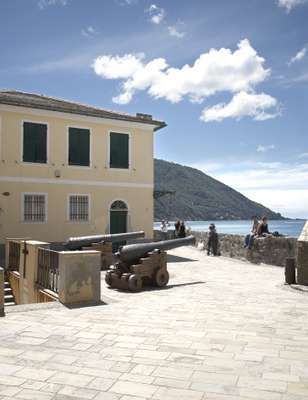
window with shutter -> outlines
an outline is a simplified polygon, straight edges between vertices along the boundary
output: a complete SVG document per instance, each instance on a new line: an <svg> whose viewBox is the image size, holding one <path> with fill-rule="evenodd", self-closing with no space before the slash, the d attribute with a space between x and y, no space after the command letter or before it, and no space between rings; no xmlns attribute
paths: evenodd
<svg viewBox="0 0 308 400"><path fill-rule="evenodd" d="M69 139L68 164L72 166L90 166L90 133L89 129L74 128L70 127L69 130Z"/></svg>
<svg viewBox="0 0 308 400"><path fill-rule="evenodd" d="M111 132L110 135L110 168L129 169L129 135L127 134Z"/></svg>
<svg viewBox="0 0 308 400"><path fill-rule="evenodd" d="M29 122L23 122L23 162L40 163L47 163L47 125L45 124Z"/></svg>

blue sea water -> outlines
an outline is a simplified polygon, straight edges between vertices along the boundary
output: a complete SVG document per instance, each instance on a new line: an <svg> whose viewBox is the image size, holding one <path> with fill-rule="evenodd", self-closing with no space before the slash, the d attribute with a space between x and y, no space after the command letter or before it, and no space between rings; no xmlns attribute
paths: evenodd
<svg viewBox="0 0 308 400"><path fill-rule="evenodd" d="M215 223L218 234L219 233L237 234L244 235L249 233L252 224L250 220L228 221L229 220L224 221L218 220L220 221L211 220L213 221L185 221L186 226L191 228L191 230L200 231L207 231L210 223ZM293 237L297 238L300 234L306 221L304 220L270 220L268 224L270 232L278 231L280 233L284 235ZM155 221L154 226L155 230L160 228L160 223ZM173 229L174 225L174 222L169 221L170 226L169 229Z"/></svg>

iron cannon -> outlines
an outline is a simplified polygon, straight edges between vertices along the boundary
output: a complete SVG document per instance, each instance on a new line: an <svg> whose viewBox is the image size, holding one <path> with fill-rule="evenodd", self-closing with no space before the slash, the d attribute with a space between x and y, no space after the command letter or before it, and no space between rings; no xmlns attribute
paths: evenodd
<svg viewBox="0 0 308 400"><path fill-rule="evenodd" d="M83 247L87 247L97 243L107 242L110 243L121 242L130 239L144 238L144 231L138 231L136 232L131 232L115 234L96 235L88 236L74 237L70 237L64 245L65 248L69 250L79 250L83 248Z"/></svg>
<svg viewBox="0 0 308 400"><path fill-rule="evenodd" d="M108 286L112 288L125 289L132 291L137 291L141 290L143 286L150 285L160 287L166 286L169 280L169 274L167 268L167 255L166 250L172 249L186 245L190 245L195 243L194 235L185 238L156 242L137 244L133 244L120 247L118 252L115 255L116 263L110 267L105 276L105 280Z"/></svg>

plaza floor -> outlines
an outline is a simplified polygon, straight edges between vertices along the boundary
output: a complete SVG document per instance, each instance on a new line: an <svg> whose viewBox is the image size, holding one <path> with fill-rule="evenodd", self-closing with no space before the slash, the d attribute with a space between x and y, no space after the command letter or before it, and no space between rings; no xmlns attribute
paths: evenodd
<svg viewBox="0 0 308 400"><path fill-rule="evenodd" d="M102 300L106 303L99 306L70 309L56 303L12 308L8 310L6 316L0 319L0 399L43 399L71 400L82 399L109 400L139 400L144 399L167 400L249 400L308 400L308 293L297 291L283 285L285 271L281 268L262 265L254 265L236 260L210 257L194 248L184 247L171 251L169 258L170 285L162 290L150 290L139 293L126 293L108 289L102 280Z"/></svg>

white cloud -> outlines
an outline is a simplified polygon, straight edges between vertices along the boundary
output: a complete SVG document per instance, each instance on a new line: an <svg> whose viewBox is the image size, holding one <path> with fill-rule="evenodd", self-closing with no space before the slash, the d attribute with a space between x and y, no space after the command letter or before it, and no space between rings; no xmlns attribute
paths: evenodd
<svg viewBox="0 0 308 400"><path fill-rule="evenodd" d="M242 92L237 93L228 104L222 103L204 109L200 118L203 122L217 121L219 122L227 118L234 118L238 120L244 117L252 117L254 120L261 121L274 118L279 115L278 104L276 99L264 93L258 94L241 91Z"/></svg>
<svg viewBox="0 0 308 400"><path fill-rule="evenodd" d="M275 145L273 144L269 145L258 145L257 149L257 153L258 152L264 153L269 151L275 149Z"/></svg>
<svg viewBox="0 0 308 400"><path fill-rule="evenodd" d="M306 153L302 153L297 156L297 158L301 159L304 158L308 158L308 152L304 152Z"/></svg>
<svg viewBox="0 0 308 400"><path fill-rule="evenodd" d="M55 5L66 6L70 0L39 0L38 3L39 8L42 9L46 8L46 7Z"/></svg>
<svg viewBox="0 0 308 400"><path fill-rule="evenodd" d="M96 73L97 74L107 79L123 79L128 78L134 75L135 73L143 68L143 65L141 61L144 56L143 54L135 55L127 54L122 57L118 56L114 57L110 55L102 56L98 57L94 62L93 67Z"/></svg>
<svg viewBox="0 0 308 400"><path fill-rule="evenodd" d="M231 160L220 164L222 168L218 168L220 160L213 161L213 170L206 168L212 164L210 159L207 164L198 163L191 166L202 170L206 173L208 173L216 179L239 191L251 199L271 208L272 209L281 213L286 216L308 218L308 190L307 186L308 178L308 163L292 164L277 162L259 162Z"/></svg>
<svg viewBox="0 0 308 400"><path fill-rule="evenodd" d="M149 15L150 19L151 22L155 24L159 24L162 22L166 15L166 13L164 9L154 4L151 4L149 8L144 11Z"/></svg>
<svg viewBox="0 0 308 400"><path fill-rule="evenodd" d="M306 48L301 49L303 50L298 51L294 57L292 57L288 63L288 65L290 65L297 61L299 61L305 57L306 52Z"/></svg>
<svg viewBox="0 0 308 400"><path fill-rule="evenodd" d="M106 79L123 79L121 94L113 99L125 105L131 100L135 92L139 90L147 90L149 95L155 98L164 98L173 103L179 102L186 96L193 102L201 102L207 97L219 92L228 91L234 93L251 90L259 83L265 80L270 74L270 69L264 68L265 59L259 56L248 40L244 39L238 44L238 48L233 52L229 49L223 48L218 50L212 49L200 55L191 66L187 64L180 68L169 67L165 59L158 58L146 63L142 62L143 57L130 54L122 56L101 56L95 60L93 66L96 74Z"/></svg>
<svg viewBox="0 0 308 400"><path fill-rule="evenodd" d="M181 23L177 23L176 25L172 26L168 26L168 30L170 35L175 37L178 38L183 38L186 34L185 32L180 30L180 25L184 25Z"/></svg>
<svg viewBox="0 0 308 400"><path fill-rule="evenodd" d="M285 8L287 13L289 13L294 7L305 4L308 1L306 0L278 0L278 5Z"/></svg>
<svg viewBox="0 0 308 400"><path fill-rule="evenodd" d="M121 5L128 5L128 6L136 4L139 1L137 0L117 0L115 1Z"/></svg>
<svg viewBox="0 0 308 400"><path fill-rule="evenodd" d="M90 38L94 37L97 33L97 32L92 26L88 26L87 28L81 30L82 37L83 36L89 38Z"/></svg>

